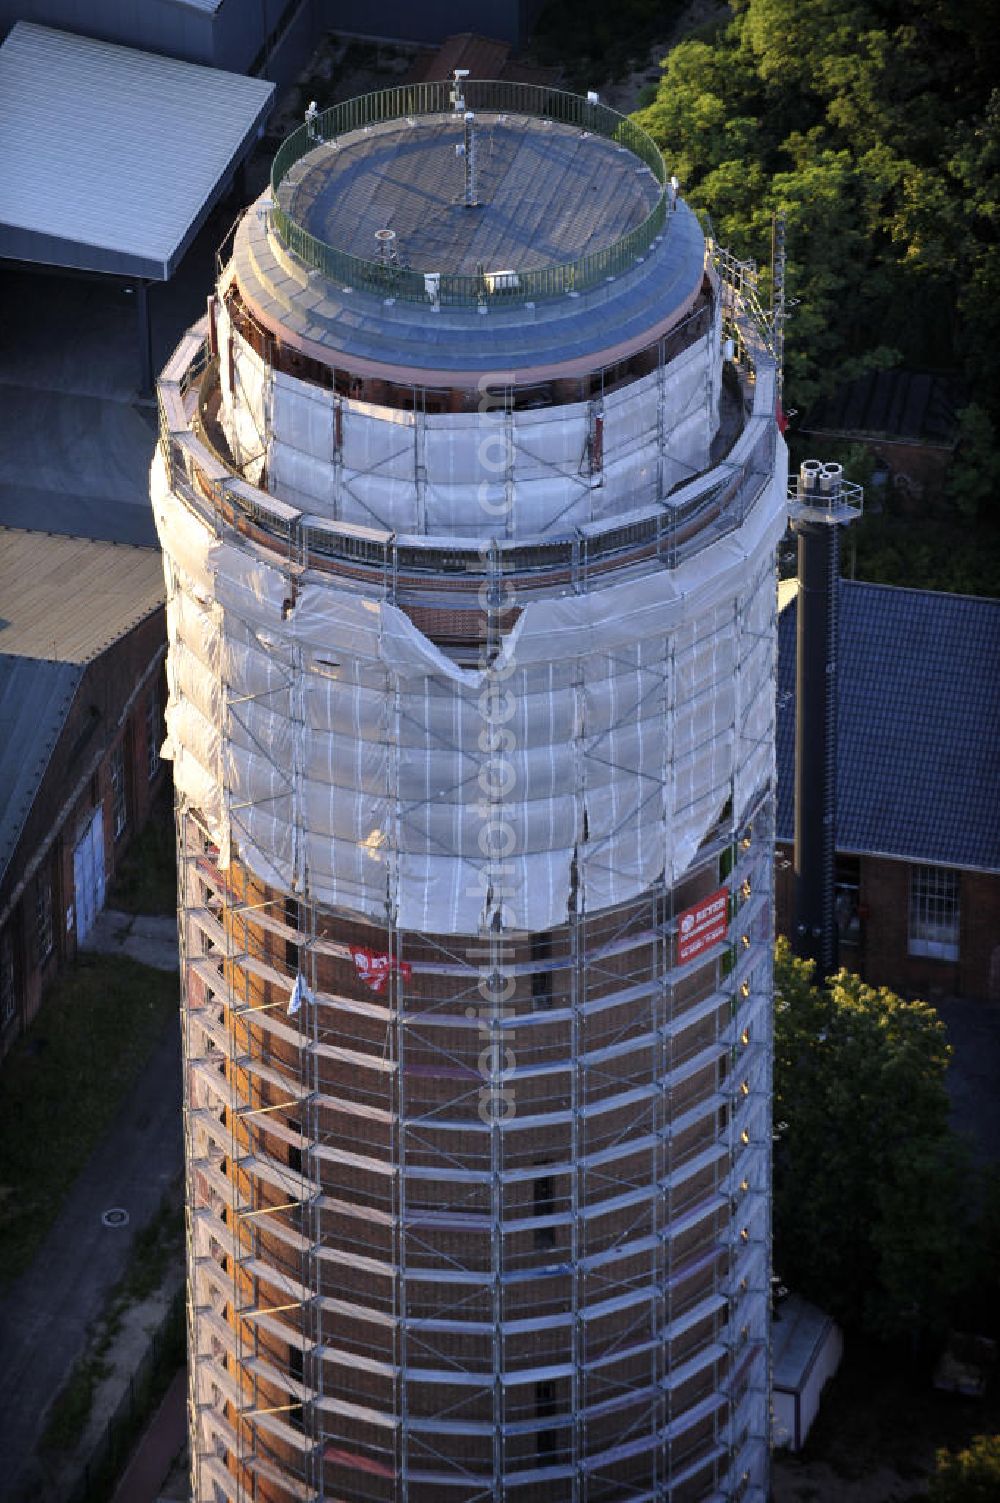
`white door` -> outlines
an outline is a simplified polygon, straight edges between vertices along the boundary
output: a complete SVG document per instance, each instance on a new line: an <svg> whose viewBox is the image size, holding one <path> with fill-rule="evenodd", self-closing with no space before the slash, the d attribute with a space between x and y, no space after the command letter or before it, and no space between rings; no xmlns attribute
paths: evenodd
<svg viewBox="0 0 1000 1503"><path fill-rule="evenodd" d="M105 891L103 809L97 807L74 848L74 879L76 914L77 943L82 946L92 929L97 915L103 906Z"/></svg>

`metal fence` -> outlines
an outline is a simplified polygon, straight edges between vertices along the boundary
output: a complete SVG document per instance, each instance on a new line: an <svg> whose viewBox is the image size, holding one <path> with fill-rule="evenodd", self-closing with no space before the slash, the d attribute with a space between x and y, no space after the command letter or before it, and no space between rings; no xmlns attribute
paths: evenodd
<svg viewBox="0 0 1000 1503"><path fill-rule="evenodd" d="M499 286L486 275L434 274L434 299L444 306L476 306L489 303L511 304L587 290L632 268L668 225L666 171L660 150L644 131L609 107L560 90L522 83L488 80L465 80L462 86L468 110L535 117L569 125L613 141L632 152L649 168L660 188L656 204L644 221L611 245L564 264L517 272L516 282ZM278 149L271 168L272 226L288 249L333 282L399 300L426 303L430 295L424 273L351 255L313 236L278 203L278 188L292 167L320 143L333 141L353 131L395 120L453 113L453 83L431 82L396 87L352 99L321 112L311 124L299 127Z"/></svg>

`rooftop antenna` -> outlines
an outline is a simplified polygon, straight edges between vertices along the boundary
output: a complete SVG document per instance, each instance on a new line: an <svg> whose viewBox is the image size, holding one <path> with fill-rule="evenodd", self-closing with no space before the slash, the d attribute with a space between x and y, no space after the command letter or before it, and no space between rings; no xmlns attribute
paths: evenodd
<svg viewBox="0 0 1000 1503"><path fill-rule="evenodd" d="M783 399L783 365L785 324L787 313L785 290L786 256L785 241L786 220L784 210L778 210L772 218L772 248L771 321L773 348L776 365L777 399L780 407Z"/></svg>
<svg viewBox="0 0 1000 1503"><path fill-rule="evenodd" d="M379 261L386 266L397 264L398 259L398 248L396 244L396 232L387 228L375 231L375 237L378 245Z"/></svg>
<svg viewBox="0 0 1000 1503"><path fill-rule="evenodd" d="M450 93L450 97L453 110L456 114L464 114L466 110L461 81L469 77L470 70L456 68L453 72L453 81Z"/></svg>
<svg viewBox="0 0 1000 1503"><path fill-rule="evenodd" d="M468 110L464 115L464 140L462 148L465 165L465 206L478 206L477 157L477 138L474 128L475 114Z"/></svg>

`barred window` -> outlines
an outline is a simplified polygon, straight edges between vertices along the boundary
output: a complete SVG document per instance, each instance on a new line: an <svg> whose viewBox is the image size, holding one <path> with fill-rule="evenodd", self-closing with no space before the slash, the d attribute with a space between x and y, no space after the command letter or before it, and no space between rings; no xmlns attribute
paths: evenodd
<svg viewBox="0 0 1000 1503"><path fill-rule="evenodd" d="M150 693L146 708L147 767L148 778L151 782L156 776L160 767L160 749L162 734L162 722L159 692L155 686Z"/></svg>
<svg viewBox="0 0 1000 1503"><path fill-rule="evenodd" d="M35 899L35 914L37 955L40 962L45 960L52 951L54 942L52 889L50 874L46 870L37 877Z"/></svg>
<svg viewBox="0 0 1000 1503"><path fill-rule="evenodd" d="M127 802L124 751L124 744L120 743L111 753L110 766L114 836L116 840L123 834L127 824Z"/></svg>
<svg viewBox="0 0 1000 1503"><path fill-rule="evenodd" d="M959 873L953 869L931 866L915 866L911 868L909 923L909 954L946 960L957 960L959 955Z"/></svg>

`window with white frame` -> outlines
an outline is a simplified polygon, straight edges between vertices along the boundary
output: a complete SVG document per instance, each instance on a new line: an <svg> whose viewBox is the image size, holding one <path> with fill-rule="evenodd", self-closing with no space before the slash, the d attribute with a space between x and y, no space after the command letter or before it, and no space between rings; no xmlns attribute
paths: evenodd
<svg viewBox="0 0 1000 1503"><path fill-rule="evenodd" d="M150 782L156 777L160 767L160 747L162 735L162 725L159 690L155 687L151 690L146 707L147 771Z"/></svg>
<svg viewBox="0 0 1000 1503"><path fill-rule="evenodd" d="M112 752L110 759L110 773L112 793L112 804L114 837L116 841L123 833L127 824L127 802L124 745L120 743Z"/></svg>
<svg viewBox="0 0 1000 1503"><path fill-rule="evenodd" d="M952 869L933 866L912 866L910 876L909 951L911 955L947 960L957 960L959 956L959 873Z"/></svg>
<svg viewBox="0 0 1000 1503"><path fill-rule="evenodd" d="M44 870L39 873L36 883L35 900L35 917L37 954L39 962L44 961L52 951L54 942L52 886L49 872Z"/></svg>
<svg viewBox="0 0 1000 1503"><path fill-rule="evenodd" d="M16 1009L13 943L9 928L0 935L0 1027L6 1027L14 1017Z"/></svg>

